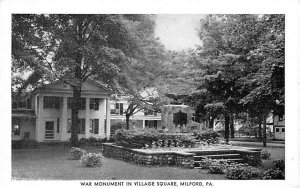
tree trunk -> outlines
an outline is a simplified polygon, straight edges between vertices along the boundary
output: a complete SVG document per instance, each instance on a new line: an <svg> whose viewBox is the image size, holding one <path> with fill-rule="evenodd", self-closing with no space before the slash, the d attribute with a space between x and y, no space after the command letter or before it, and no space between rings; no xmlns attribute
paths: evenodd
<svg viewBox="0 0 300 188"><path fill-rule="evenodd" d="M261 139L262 139L262 133L261 135L262 132L261 121L259 122L258 133L258 138Z"/></svg>
<svg viewBox="0 0 300 188"><path fill-rule="evenodd" d="M130 126L129 128L130 123L129 125L130 118L130 114L127 114L126 112L126 129L129 130Z"/></svg>
<svg viewBox="0 0 300 188"><path fill-rule="evenodd" d="M267 116L263 115L263 129L262 134L263 132L263 137L262 142L263 140L263 147L266 147L267 136L266 135L266 117Z"/></svg>
<svg viewBox="0 0 300 188"><path fill-rule="evenodd" d="M234 120L233 115L231 115L230 122L230 129L231 133L230 131L231 135L231 138L234 138L235 131L234 128Z"/></svg>
<svg viewBox="0 0 300 188"><path fill-rule="evenodd" d="M229 126L230 122L230 116L229 115L225 115L225 133L224 138L225 138L227 145L229 142L229 128L230 124Z"/></svg>
<svg viewBox="0 0 300 188"><path fill-rule="evenodd" d="M79 131L78 120L78 113L80 101L81 95L81 88L79 87L73 87L73 101L72 105L71 122L71 146L74 147L78 147L78 135Z"/></svg>

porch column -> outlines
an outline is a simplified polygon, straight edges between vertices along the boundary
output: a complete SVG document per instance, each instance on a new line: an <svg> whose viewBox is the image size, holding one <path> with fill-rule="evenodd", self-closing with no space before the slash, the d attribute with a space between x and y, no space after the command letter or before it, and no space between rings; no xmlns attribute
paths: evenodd
<svg viewBox="0 0 300 188"><path fill-rule="evenodd" d="M143 118L142 122L143 121L142 127L143 125L143 131L145 128L145 120Z"/></svg>
<svg viewBox="0 0 300 188"><path fill-rule="evenodd" d="M68 118L67 109L67 97L63 97L62 113L61 116L61 140L64 141L68 140L67 135L67 116Z"/></svg>
<svg viewBox="0 0 300 188"><path fill-rule="evenodd" d="M89 128L90 124L90 108L89 106L90 102L90 98L86 98L86 102L85 117L85 138L89 138L90 136Z"/></svg>
<svg viewBox="0 0 300 188"><path fill-rule="evenodd" d="M44 138L43 133L43 125L44 127L43 122L43 96L37 96L36 99L37 105L36 103L37 109L36 108L37 112L37 116L36 121L35 134L36 140L37 142L41 142L43 139Z"/></svg>
<svg viewBox="0 0 300 188"><path fill-rule="evenodd" d="M106 133L107 139L110 139L111 126L110 121L110 100L108 97L106 100Z"/></svg>

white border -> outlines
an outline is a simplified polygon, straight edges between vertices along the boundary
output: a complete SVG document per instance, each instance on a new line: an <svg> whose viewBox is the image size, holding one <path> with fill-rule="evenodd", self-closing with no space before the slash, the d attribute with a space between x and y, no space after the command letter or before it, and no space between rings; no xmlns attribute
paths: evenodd
<svg viewBox="0 0 300 188"><path fill-rule="evenodd" d="M237 187L253 186L258 187L299 187L300 167L300 149L299 145L300 141L300 127L299 94L300 80L298 74L300 71L300 60L299 56L300 48L300 1L296 0L251 0L247 1L237 0L209 0L205 1L195 0L95 0L54 0L50 1L38 0L0 0L0 53L0 77L1 89L0 96L2 107L1 127L2 133L0 143L1 152L0 153L0 176L1 184L5 187L17 187L24 186L33 187L38 187L69 186L79 187L79 181L11 181L10 118L11 120L10 95L10 64L10 51L11 25L10 21L12 13L89 13L93 14L106 13L140 13L147 14L151 13L188 14L226 13L230 14L247 13L259 14L264 13L275 13L286 14L286 126L286 159L287 165L286 176L286 180L282 181L230 181L212 180L214 187L228 187L232 188Z"/></svg>

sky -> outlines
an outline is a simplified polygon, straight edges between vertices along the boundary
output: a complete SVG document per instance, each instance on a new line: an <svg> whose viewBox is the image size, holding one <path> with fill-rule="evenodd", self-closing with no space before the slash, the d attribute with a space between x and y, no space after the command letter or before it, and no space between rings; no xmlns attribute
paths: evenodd
<svg viewBox="0 0 300 188"><path fill-rule="evenodd" d="M155 32L156 36L160 38L160 40L165 46L168 50L183 50L191 48L195 48L195 45L201 45L201 41L197 35L196 28L199 27L201 18L204 18L205 15L195 14L158 14L156 20L156 27Z"/></svg>

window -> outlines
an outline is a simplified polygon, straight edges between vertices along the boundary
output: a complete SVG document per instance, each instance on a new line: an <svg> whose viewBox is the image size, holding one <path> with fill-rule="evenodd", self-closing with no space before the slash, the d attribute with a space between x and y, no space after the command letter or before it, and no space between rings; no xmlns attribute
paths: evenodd
<svg viewBox="0 0 300 188"><path fill-rule="evenodd" d="M282 114L280 115L279 116L279 121L283 121L284 119L284 115Z"/></svg>
<svg viewBox="0 0 300 188"><path fill-rule="evenodd" d="M282 132L285 132L285 128L282 128Z"/></svg>
<svg viewBox="0 0 300 188"><path fill-rule="evenodd" d="M12 102L12 109L17 109L17 102Z"/></svg>
<svg viewBox="0 0 300 188"><path fill-rule="evenodd" d="M12 131L13 135L20 135L20 119L16 118L12 118Z"/></svg>
<svg viewBox="0 0 300 188"><path fill-rule="evenodd" d="M26 102L24 101L19 101L18 104L18 108L26 108Z"/></svg>
<svg viewBox="0 0 300 188"><path fill-rule="evenodd" d="M61 132L60 131L60 120L61 119L57 118L57 133Z"/></svg>
<svg viewBox="0 0 300 188"><path fill-rule="evenodd" d="M90 133L99 134L99 119L91 119L90 122Z"/></svg>
<svg viewBox="0 0 300 188"><path fill-rule="evenodd" d="M79 103L79 110L85 110L86 108L86 99L84 98L80 98ZM72 108L73 102L73 97L68 97L67 102L67 108L70 109Z"/></svg>
<svg viewBox="0 0 300 188"><path fill-rule="evenodd" d="M31 99L27 99L26 103L28 104L26 104L27 106L26 105L27 109L31 109Z"/></svg>
<svg viewBox="0 0 300 188"><path fill-rule="evenodd" d="M25 108L30 109L31 109L31 99L25 99L27 100L23 99L21 99L17 101L13 101L12 104L12 109L22 108L27 109Z"/></svg>
<svg viewBox="0 0 300 188"><path fill-rule="evenodd" d="M279 132L279 128L276 128L276 132Z"/></svg>
<svg viewBox="0 0 300 188"><path fill-rule="evenodd" d="M99 105L100 99L98 98L91 98L90 101L90 109L99 110Z"/></svg>
<svg viewBox="0 0 300 188"><path fill-rule="evenodd" d="M145 127L149 128L153 128L157 129L157 120L145 120Z"/></svg>
<svg viewBox="0 0 300 188"><path fill-rule="evenodd" d="M59 97L45 96L44 99L44 106L43 104L44 109L60 109L60 102L59 98L60 99Z"/></svg>
<svg viewBox="0 0 300 188"><path fill-rule="evenodd" d="M79 128L78 132L79 130L78 134L85 134L85 119L78 119L78 124ZM71 133L71 126L72 122L71 119L68 119L67 124L67 133Z"/></svg>
<svg viewBox="0 0 300 188"><path fill-rule="evenodd" d="M14 135L20 135L20 126L18 125L13 125L13 131Z"/></svg>
<svg viewBox="0 0 300 188"><path fill-rule="evenodd" d="M114 108L115 109L111 109L111 114L119 115L123 115L123 111L124 113L123 108L123 103L115 103Z"/></svg>

